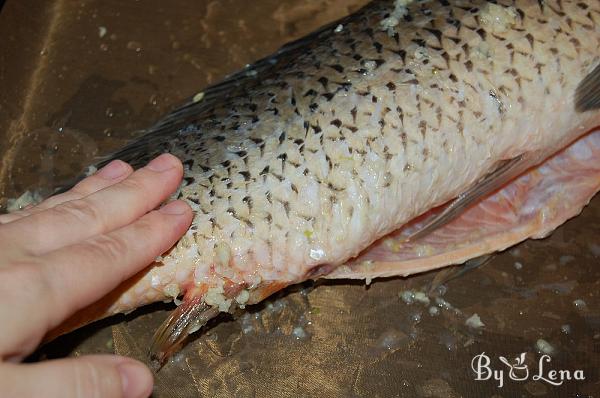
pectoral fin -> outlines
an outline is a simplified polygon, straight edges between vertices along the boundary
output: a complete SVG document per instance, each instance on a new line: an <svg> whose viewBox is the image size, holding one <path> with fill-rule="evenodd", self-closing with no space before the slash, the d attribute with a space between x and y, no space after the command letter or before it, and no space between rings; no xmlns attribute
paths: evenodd
<svg viewBox="0 0 600 398"><path fill-rule="evenodd" d="M577 87L575 97L575 107L576 111L581 112L600 109L600 63L594 70L585 77Z"/></svg>
<svg viewBox="0 0 600 398"><path fill-rule="evenodd" d="M530 163L525 155L520 155L515 158L503 161L492 171L465 192L452 201L439 213L434 215L429 219L417 230L411 233L406 239L406 241L415 241L427 235L450 222L460 216L469 206L487 196L514 178L525 170Z"/></svg>
<svg viewBox="0 0 600 398"><path fill-rule="evenodd" d="M408 275L428 271L452 264L461 264L473 258L505 249L528 238L542 238L570 218L576 216L600 189L600 131L596 131L580 139L542 164L528 171L489 196L473 205L450 222L418 240L407 242L402 233L398 231L376 242L355 259L336 269L325 277L331 279L359 279Z"/></svg>
<svg viewBox="0 0 600 398"><path fill-rule="evenodd" d="M149 357L155 370L158 371L172 354L177 351L187 336L202 328L207 322L218 315L220 311L232 311L247 304L254 304L261 301L272 294L286 287L288 283L283 282L265 281L252 290L246 290L247 294L245 300L241 301L238 295L247 288L245 284L236 284L226 279L220 292L222 300L221 304L207 304L207 297L211 294L209 286L202 284L194 287L187 291L181 304L168 317L154 334L149 352Z"/></svg>
<svg viewBox="0 0 600 398"><path fill-rule="evenodd" d="M205 303L202 296L188 294L184 299L183 303L173 311L156 332L153 338L149 353L150 359L155 370L159 370L172 353L178 350L181 344L187 336L205 325L208 321L216 316L219 312L218 308L212 307Z"/></svg>

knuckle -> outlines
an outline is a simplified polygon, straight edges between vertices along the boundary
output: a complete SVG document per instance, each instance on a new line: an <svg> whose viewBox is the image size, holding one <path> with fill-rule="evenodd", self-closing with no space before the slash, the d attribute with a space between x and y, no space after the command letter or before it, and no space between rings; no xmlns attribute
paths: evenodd
<svg viewBox="0 0 600 398"><path fill-rule="evenodd" d="M67 192L65 194L73 195L75 197L82 197L86 196L92 192L92 190L90 187L93 181L90 181L90 178L93 178L93 176L85 179L81 181L74 186Z"/></svg>
<svg viewBox="0 0 600 398"><path fill-rule="evenodd" d="M122 186L123 187L132 192L138 194L145 194L146 192L146 187L144 183L144 178L142 178L138 175L132 178L129 178L121 182Z"/></svg>
<svg viewBox="0 0 600 398"><path fill-rule="evenodd" d="M108 235L101 235L89 241L88 246L85 250L90 250L91 254L110 261L117 261L123 258L123 256L127 253L128 247L127 243L123 239Z"/></svg>
<svg viewBox="0 0 600 398"><path fill-rule="evenodd" d="M169 224L164 224L161 217L155 212L151 212L137 221L133 224L134 232L136 236L140 237L149 247L154 245L159 237L159 235L164 235L165 231L164 228L170 228Z"/></svg>
<svg viewBox="0 0 600 398"><path fill-rule="evenodd" d="M152 232L156 228L158 219L160 218L156 212L152 212L147 215L141 218L134 224L135 228L138 233L146 235Z"/></svg>
<svg viewBox="0 0 600 398"><path fill-rule="evenodd" d="M102 220L103 218L101 212L93 204L86 200L82 199L79 199L63 203L62 203L53 208L52 211L57 215L58 219L67 219L65 220L73 219L80 221L90 222L92 220Z"/></svg>
<svg viewBox="0 0 600 398"><path fill-rule="evenodd" d="M74 361L71 365L74 379L72 387L74 390L72 395L78 398L120 396L120 390L119 386L120 382L118 372L113 367L100 367L86 359L81 361Z"/></svg>

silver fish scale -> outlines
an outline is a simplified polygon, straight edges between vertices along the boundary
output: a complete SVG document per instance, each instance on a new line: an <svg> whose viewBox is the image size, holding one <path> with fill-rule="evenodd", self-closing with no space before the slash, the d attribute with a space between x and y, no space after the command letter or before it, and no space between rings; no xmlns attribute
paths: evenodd
<svg viewBox="0 0 600 398"><path fill-rule="evenodd" d="M572 97L577 85L598 62L600 42L600 2L518 0L497 2L436 0L411 2L405 9L401 1L375 1L357 13L324 30L273 57L266 67L250 68L212 93L209 89L191 118L186 119L190 126L168 139L170 151L184 160L186 180L176 195L188 201L196 213L191 229L164 261L163 283L173 280L177 270L179 282L193 272L195 283L214 283L224 277L253 286L265 280L296 282L339 265L382 236L394 230L421 213L458 195L491 169L496 162L533 150L549 154L583 133L591 116L574 112Z"/></svg>

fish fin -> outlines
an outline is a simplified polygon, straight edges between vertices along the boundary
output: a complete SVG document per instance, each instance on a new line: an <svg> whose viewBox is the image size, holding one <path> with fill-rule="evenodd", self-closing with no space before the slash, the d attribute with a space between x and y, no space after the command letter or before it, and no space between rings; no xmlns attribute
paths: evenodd
<svg viewBox="0 0 600 398"><path fill-rule="evenodd" d="M116 152L95 158L93 166L99 169L103 167L113 160L119 159L128 163L134 168L141 168L153 158L168 151L177 136L189 130L198 131L193 127L214 109L215 105L232 97L244 96L247 91L275 74L283 66L295 60L301 54L306 53L307 49L316 43L315 39L326 32L333 29L340 24L346 24L358 18L358 13L354 13L324 26L308 35L284 45L272 55L261 59L237 72L225 77L222 81L207 87L201 92L188 99L181 105L169 113L149 128L138 131L134 139ZM53 195L64 193L85 177L83 173L53 190Z"/></svg>
<svg viewBox="0 0 600 398"><path fill-rule="evenodd" d="M487 254L468 260L463 264L445 268L438 272L433 279L428 290L430 294L438 288L438 287L447 283L452 280L460 277L466 273L477 268L481 267L489 262L494 258L495 254L491 253L492 254Z"/></svg>
<svg viewBox="0 0 600 398"><path fill-rule="evenodd" d="M270 77L275 76L282 67L297 59L300 54L304 54L310 46L316 45L316 38L341 23L346 23L358 17L353 14L324 26L308 35L284 45L272 55L261 59L232 74L225 77L222 81L207 87L202 91L190 98L182 105L168 114L155 124L144 131L142 135L117 152L99 159L96 165L99 169L112 160L121 159L131 164L134 168L141 167L152 158L167 150L174 138L190 129L195 131L194 127L197 122L209 114L219 102L225 101L230 98L247 96L247 91L262 83Z"/></svg>
<svg viewBox="0 0 600 398"><path fill-rule="evenodd" d="M218 308L207 305L203 300L202 296L188 294L181 305L174 310L154 334L149 351L149 355L153 368L157 371L162 367L171 354L177 350L187 336L206 324L210 319L215 317L219 312Z"/></svg>
<svg viewBox="0 0 600 398"><path fill-rule="evenodd" d="M417 230L411 233L406 239L408 241L415 241L427 235L458 217L472 204L488 195L502 186L522 172L528 163L523 160L527 157L520 155L515 158L503 161L492 171L466 191L453 200L439 213L434 215L428 220Z"/></svg>
<svg viewBox="0 0 600 398"><path fill-rule="evenodd" d="M470 207L456 219L419 240L406 242L400 229L374 243L357 257L324 277L330 279L358 279L399 276L406 276L464 262L473 258L505 249L528 238L543 238L570 218L576 216L600 189L600 131L596 131L581 138L567 148L515 179L475 205Z"/></svg>
<svg viewBox="0 0 600 398"><path fill-rule="evenodd" d="M583 112L600 109L600 63L581 81L576 90L575 97L575 108L577 112Z"/></svg>

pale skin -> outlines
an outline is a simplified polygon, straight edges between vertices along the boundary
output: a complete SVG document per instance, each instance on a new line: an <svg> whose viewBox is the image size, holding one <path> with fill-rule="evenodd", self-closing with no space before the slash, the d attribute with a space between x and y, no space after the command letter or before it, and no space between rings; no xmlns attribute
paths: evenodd
<svg viewBox="0 0 600 398"><path fill-rule="evenodd" d="M0 397L113 397L136 398L150 396L153 384L152 373L144 364L129 358L112 355L92 355L27 364L19 363L38 346L46 333L76 311L98 300L122 282L151 263L153 259L171 247L187 231L192 219L192 210L181 200L160 206L175 191L183 174L181 162L172 155L165 154L156 158L145 167L135 171L125 162L115 160L67 192L50 198L36 206L0 217Z"/></svg>

